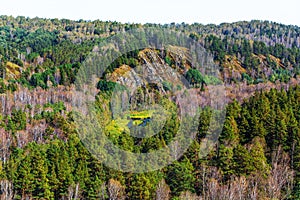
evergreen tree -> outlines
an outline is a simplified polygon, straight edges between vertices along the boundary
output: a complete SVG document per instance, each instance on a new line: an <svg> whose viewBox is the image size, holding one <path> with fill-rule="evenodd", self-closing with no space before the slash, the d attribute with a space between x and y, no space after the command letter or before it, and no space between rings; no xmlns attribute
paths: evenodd
<svg viewBox="0 0 300 200"><path fill-rule="evenodd" d="M179 162L180 161L175 161L168 169L166 180L171 189L172 192L174 196L179 196L181 192L186 191L190 191L194 193L195 191L194 186L195 182L195 178L193 173L194 169L192 165L189 160L185 157Z"/></svg>

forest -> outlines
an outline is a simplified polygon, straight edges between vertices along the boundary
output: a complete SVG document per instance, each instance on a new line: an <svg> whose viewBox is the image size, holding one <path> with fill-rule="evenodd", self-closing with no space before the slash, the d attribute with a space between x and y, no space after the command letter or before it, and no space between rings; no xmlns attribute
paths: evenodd
<svg viewBox="0 0 300 200"><path fill-rule="evenodd" d="M0 199L8 200L15 199L90 199L117 200L121 199L192 200L252 199L263 200L300 199L300 28L266 21L245 21L228 24L213 25L191 24L125 24L107 21L52 19L0 16ZM78 100L82 94L76 92L77 76L85 70L85 62L92 52L103 51L96 46L115 36L136 29L143 31L149 28L163 30L156 35L157 41L165 41L164 30L173 31L179 33L169 40L180 41L180 34L200 45L211 59L212 66L217 66L220 72L217 76L204 73L204 66L194 66L190 60L190 55L184 48L177 46L161 49L143 48L128 52L114 60L97 80L93 92L95 96L94 109L100 125L104 127L104 134L113 144L123 150L133 153L144 153L156 151L164 148L171 143L180 127L178 100L174 96L181 94L183 107L190 109L190 102L183 97L194 95L199 101L199 108L196 113L197 118L189 119L189 125L197 124L195 136L187 150L173 162L160 169L139 173L121 171L108 166L88 149L80 136L80 129L76 120L77 113L74 109L74 99ZM213 121L214 112L223 115L209 105L210 100L207 96L209 88L223 85L226 93L224 119L221 132L215 144L203 158L201 155L201 142L210 134L209 127L218 123ZM132 133L145 127L151 137L134 137ZM159 106L166 109L166 113L159 112L153 107L145 112L142 103ZM158 83L148 83L137 75L140 70L153 80L159 80ZM164 123L160 131L154 135L156 123L167 113ZM188 89L179 83L181 76L187 81ZM126 112L125 100L129 101L130 112ZM130 94L128 87L138 88L135 92ZM119 98L115 97L116 93L121 94ZM150 64L154 61L160 64Z"/></svg>

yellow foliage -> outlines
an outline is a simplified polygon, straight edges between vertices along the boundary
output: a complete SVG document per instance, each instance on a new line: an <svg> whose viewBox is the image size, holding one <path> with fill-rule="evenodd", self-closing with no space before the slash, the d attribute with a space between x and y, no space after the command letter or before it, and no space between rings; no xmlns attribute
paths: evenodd
<svg viewBox="0 0 300 200"><path fill-rule="evenodd" d="M11 62L7 62L6 65L6 79L10 79L11 78L15 79L20 77L21 73L22 67L19 66Z"/></svg>

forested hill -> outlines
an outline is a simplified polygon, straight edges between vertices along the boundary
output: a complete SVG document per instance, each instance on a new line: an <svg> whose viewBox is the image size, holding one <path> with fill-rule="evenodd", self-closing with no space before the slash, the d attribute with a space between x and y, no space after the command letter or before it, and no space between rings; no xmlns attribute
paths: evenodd
<svg viewBox="0 0 300 200"><path fill-rule="evenodd" d="M80 21L35 18L33 19L22 17L15 18L6 16L0 16L0 75L5 79L13 79L18 78L23 84L28 85L27 81L31 79L34 72L42 73L49 70L58 71L57 68L62 68L61 73L62 77L68 75L66 83L55 83L58 84L67 84L72 81L72 74L86 58L96 45L104 39L119 32L127 31L135 28L158 27L180 31L199 42L214 56L215 62L221 65L223 71L221 79L226 83L230 83L240 81L245 81L250 84L264 82L276 82L276 80L283 82L288 82L291 78L295 78L299 74L300 52L299 48L300 42L300 28L296 26L287 26L275 23L262 21L240 22L229 24L213 25L189 24L173 24L163 25L147 24L143 25L139 24L123 24L115 22L89 21L79 20ZM67 64L72 64L70 68L61 66ZM36 86L34 80L30 85Z"/></svg>
<svg viewBox="0 0 300 200"><path fill-rule="evenodd" d="M190 24L124 24L116 22L58 19L50 19L0 16L0 199L103 199L183 200L256 199L261 200L300 199L300 86L300 27L265 21L238 22L229 24L212 25ZM181 120L178 116L180 99L182 108L190 109L191 105L187 97L192 96L199 100L199 109L193 111L201 116L187 120L184 124L193 126L197 122L195 137L189 149L175 162L159 170L143 173L124 172L109 168L104 164L105 158L96 159L80 139L81 130L76 121L77 113L73 111L74 101L80 99L82 93L76 93L74 83L86 59L91 52L101 51L96 46L111 36L137 29L144 30L150 27L154 27L166 30L175 30L192 39L203 47L211 59L212 65L220 69L220 73L215 76L203 73L203 66L193 66L187 49L180 46L169 46L164 49L143 48L128 52L114 60L107 68L101 77L97 77L94 90L97 125L101 125L105 135L115 146L134 154L152 152L162 149L172 142L180 128ZM216 87L224 84L227 96L222 101L227 103L223 129L217 142L205 157L200 157L202 140L209 134L210 125L218 128L218 123L212 119L213 114L222 119L222 113L210 107L209 86ZM142 128L146 128L151 137L134 137L131 133ZM152 134L156 130L151 124L166 120L158 134ZM168 117L164 117L163 112L154 109L155 104L167 110ZM180 83L181 77L185 78L190 89L184 89ZM150 83L141 78L141 74L154 81ZM113 96L115 88L119 89L120 96ZM137 89L129 96L128 87ZM149 104L150 110L144 110L143 103ZM157 41L163 41L163 35L157 35ZM171 39L175 41L181 38L174 34ZM180 149L180 143L176 143L173 149ZM122 158L113 160L121 164ZM132 165L139 165L138 161L133 161ZM130 101L130 106L125 105L126 101Z"/></svg>
<svg viewBox="0 0 300 200"><path fill-rule="evenodd" d="M289 48L297 46L298 48L300 46L299 37L299 26L285 25L273 22L254 20L249 22L244 21L233 23L223 23L219 25L210 24L208 25L204 25L196 23L190 24L180 23L182 24L175 23L160 25L162 24L124 24L116 22L106 21L106 22L98 20L94 21L86 20L79 20L77 21L65 19L60 20L56 19L30 18L22 17L1 16L0 25L11 29L10 36L15 38L19 37L16 35L16 29L26 34L27 36L28 32L33 32L41 28L51 32L56 31L60 33L60 37L68 37L75 40L77 37L83 40L101 37L128 30L133 28L150 27L162 27L176 30L204 35L214 34L223 37L227 36L237 38L247 38L247 39L263 41L268 45L282 44ZM25 35L20 34L19 36L22 37Z"/></svg>

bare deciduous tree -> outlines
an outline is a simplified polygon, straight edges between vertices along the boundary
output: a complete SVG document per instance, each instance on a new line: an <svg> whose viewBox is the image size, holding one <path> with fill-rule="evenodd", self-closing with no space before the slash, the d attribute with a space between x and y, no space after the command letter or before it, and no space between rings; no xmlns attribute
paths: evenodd
<svg viewBox="0 0 300 200"><path fill-rule="evenodd" d="M125 198L125 189L121 184L119 181L112 179L110 179L108 183L108 187L109 197L110 200L124 200Z"/></svg>
<svg viewBox="0 0 300 200"><path fill-rule="evenodd" d="M12 200L14 196L13 190L13 186L12 182L11 182L7 180L1 180L0 182L1 190L2 194L0 195L0 199L7 200Z"/></svg>
<svg viewBox="0 0 300 200"><path fill-rule="evenodd" d="M279 147L277 151L273 156L272 163L272 169L270 174L267 180L267 184L266 185L265 190L269 198L274 199L284 199L289 193L292 189L293 181L293 176L294 174L292 169L290 169L289 162L290 164L290 159L288 155L284 153L281 147Z"/></svg>
<svg viewBox="0 0 300 200"><path fill-rule="evenodd" d="M170 192L171 192L169 187L166 183L164 179L162 179L159 183L156 190L156 200L169 200L170 198Z"/></svg>
<svg viewBox="0 0 300 200"><path fill-rule="evenodd" d="M179 197L180 200L201 200L201 197L197 196L197 195L192 193L189 191L184 191L186 192L182 192Z"/></svg>
<svg viewBox="0 0 300 200"><path fill-rule="evenodd" d="M75 200L79 199L79 183L78 183L74 186L72 186L72 185L68 187L68 200Z"/></svg>

